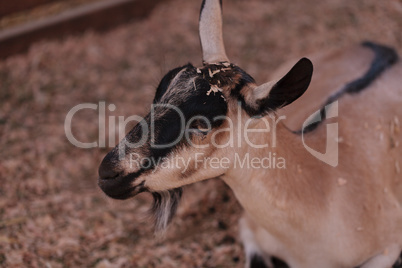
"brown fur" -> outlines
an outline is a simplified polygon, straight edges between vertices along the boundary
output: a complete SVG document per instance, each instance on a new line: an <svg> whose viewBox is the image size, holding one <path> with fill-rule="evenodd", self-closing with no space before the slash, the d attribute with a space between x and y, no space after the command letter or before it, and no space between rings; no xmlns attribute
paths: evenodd
<svg viewBox="0 0 402 268"><path fill-rule="evenodd" d="M339 144L339 166L333 168L315 159L301 145L300 137L289 132L283 124L278 127L278 150L291 162L288 169L283 172L270 171L265 174L252 171L247 180L244 175L234 179L235 171L223 179L232 187L243 206L255 223L261 228L283 244L286 252L269 252L285 259L294 267L351 267L359 265L373 257L378 256L390 259L385 266L396 260L396 256L389 253L392 249L398 255L402 247L402 174L395 168L395 163L402 162L402 150L392 145L390 139L402 141L402 133L391 127L395 117L402 118L402 93L400 89L402 64L400 63L388 71L363 92L354 96L348 95L339 101L339 136L343 139ZM312 92L317 91L314 85L318 85L324 89L331 89L331 79L325 79L338 70L343 70L350 64L358 65L355 57L351 57L349 62L341 57L340 61L324 62L314 62L317 70L312 85ZM315 148L325 145L326 130L324 124L314 132L306 135L306 143ZM309 111L317 110L317 101L309 94L301 98L295 105ZM321 262L314 252L326 252L325 261ZM346 184L339 186L339 178L346 180ZM333 69L319 68L323 65L330 65ZM345 74L347 80L355 74ZM348 55L353 50L343 52ZM360 62L366 62L366 58L362 58ZM374 267L367 263L365 267ZM332 54L322 59L331 58ZM268 247L262 243L261 248ZM318 99L324 99L318 94ZM293 103L288 110L292 110Z"/></svg>

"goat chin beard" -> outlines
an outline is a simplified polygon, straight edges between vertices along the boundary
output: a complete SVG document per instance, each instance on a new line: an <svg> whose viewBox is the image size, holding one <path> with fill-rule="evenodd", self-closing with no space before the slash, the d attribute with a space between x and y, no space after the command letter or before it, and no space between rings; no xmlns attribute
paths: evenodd
<svg viewBox="0 0 402 268"><path fill-rule="evenodd" d="M169 190L156 192L152 192L153 200L153 204L151 208L150 212L154 220L155 234L158 237L163 237L166 229L169 224L174 216L177 210L178 205L181 199L183 191L181 187Z"/></svg>

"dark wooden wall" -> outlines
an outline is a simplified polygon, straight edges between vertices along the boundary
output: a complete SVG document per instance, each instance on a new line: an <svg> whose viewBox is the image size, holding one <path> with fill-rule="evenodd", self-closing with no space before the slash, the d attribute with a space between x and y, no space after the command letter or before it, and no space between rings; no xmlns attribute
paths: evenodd
<svg viewBox="0 0 402 268"><path fill-rule="evenodd" d="M0 31L0 59L13 55L27 51L31 44L39 40L61 38L67 35L76 34L84 31L88 29L101 30L106 30L119 24L127 22L131 20L140 19L148 15L157 4L165 0L104 0L92 3L67 10L59 14L26 23L22 25ZM9 14L47 3L57 1L55 0L1 0L0 9L0 15Z"/></svg>

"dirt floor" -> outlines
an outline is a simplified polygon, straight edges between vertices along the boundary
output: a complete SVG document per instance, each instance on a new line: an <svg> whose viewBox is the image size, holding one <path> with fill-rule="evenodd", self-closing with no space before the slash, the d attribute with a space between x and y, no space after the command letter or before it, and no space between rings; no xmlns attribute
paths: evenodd
<svg viewBox="0 0 402 268"><path fill-rule="evenodd" d="M0 62L0 267L230 267L243 267L244 257L238 235L238 221L242 210L229 188L217 179L185 187L184 199L164 240L154 239L152 226L145 216L152 200L146 193L128 201L111 201L97 188L97 168L102 158L111 148L78 149L69 143L64 132L64 120L69 110L80 103L114 103L117 108L106 116L144 115L148 110L159 79L171 68L190 62L198 66L202 61L197 30L200 1L172 0L157 7L148 19L119 27L104 34L88 32L78 37L71 37L61 41L44 42L34 45L26 55L18 56ZM256 78L260 84L285 60L305 56L315 51L356 44L364 40L378 41L398 48L402 48L402 2L393 0L384 1L370 0L307 0L303 1L277 0L225 0L224 5L224 35L229 58ZM88 109L76 114L73 120L73 132L77 139L84 142L92 142L98 139L98 111Z"/></svg>

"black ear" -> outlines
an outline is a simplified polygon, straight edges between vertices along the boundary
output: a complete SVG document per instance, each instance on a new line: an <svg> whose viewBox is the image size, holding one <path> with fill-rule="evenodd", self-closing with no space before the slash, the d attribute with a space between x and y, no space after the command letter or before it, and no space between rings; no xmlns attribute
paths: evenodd
<svg viewBox="0 0 402 268"><path fill-rule="evenodd" d="M260 113L274 111L291 103L297 99L304 94L308 87L312 78L313 68L312 62L308 58L303 58L298 61L286 75L275 84L272 87L272 83L263 84L255 89L256 92L259 92L260 97L262 92L266 92L265 97L256 100L256 106Z"/></svg>

